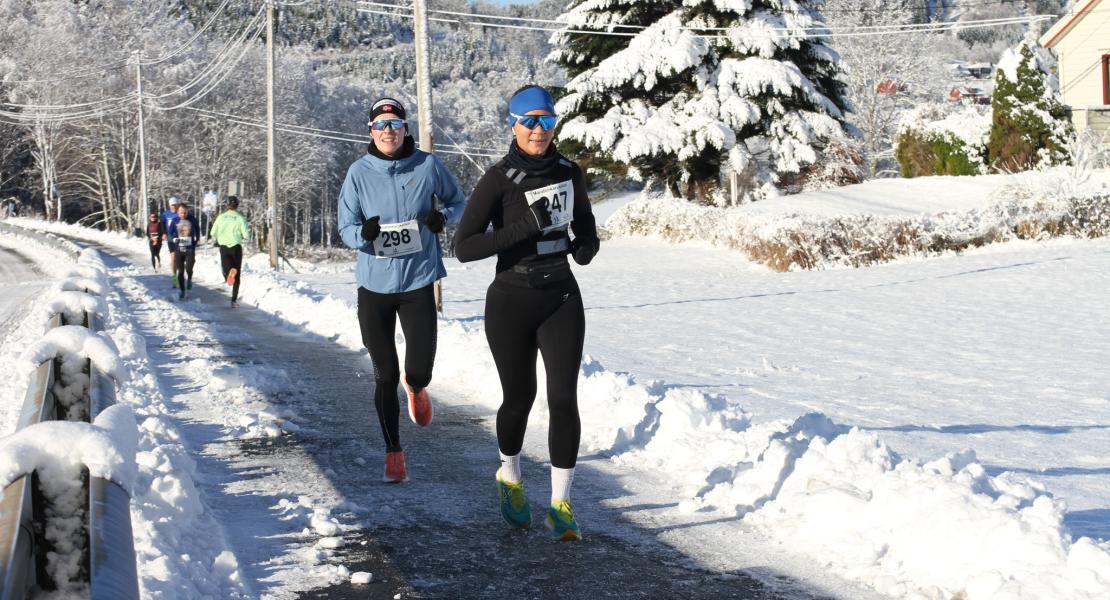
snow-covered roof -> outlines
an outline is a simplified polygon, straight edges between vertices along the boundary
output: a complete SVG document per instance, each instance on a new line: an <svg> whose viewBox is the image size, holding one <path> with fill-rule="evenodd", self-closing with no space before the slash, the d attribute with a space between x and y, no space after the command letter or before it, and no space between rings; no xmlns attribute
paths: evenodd
<svg viewBox="0 0 1110 600"><path fill-rule="evenodd" d="M1041 45L1047 48L1051 48L1055 43L1069 32L1071 28L1081 20L1097 6L1103 0L1079 0L1073 7L1073 8L1066 13L1047 31L1040 37L1039 41Z"/></svg>

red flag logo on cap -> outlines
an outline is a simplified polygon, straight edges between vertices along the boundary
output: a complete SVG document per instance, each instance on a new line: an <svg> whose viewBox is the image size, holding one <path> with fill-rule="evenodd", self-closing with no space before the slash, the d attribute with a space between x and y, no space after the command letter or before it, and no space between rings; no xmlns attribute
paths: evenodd
<svg viewBox="0 0 1110 600"><path fill-rule="evenodd" d="M383 106L382 107L382 111L385 112L390 112L394 111L392 105L387 104Z"/></svg>

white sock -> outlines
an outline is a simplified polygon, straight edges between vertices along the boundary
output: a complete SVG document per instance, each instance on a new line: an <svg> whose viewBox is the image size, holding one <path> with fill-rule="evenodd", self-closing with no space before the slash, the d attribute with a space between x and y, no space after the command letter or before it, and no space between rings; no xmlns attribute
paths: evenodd
<svg viewBox="0 0 1110 600"><path fill-rule="evenodd" d="M521 481L520 462L520 457L519 453L515 455L509 456L499 452L501 465L500 468L500 474L501 480L507 483L516 483Z"/></svg>
<svg viewBox="0 0 1110 600"><path fill-rule="evenodd" d="M572 484L574 472L574 468L565 469L551 466L551 479L552 483L551 496L551 500L552 504L561 500L569 500L570 496L570 489Z"/></svg>

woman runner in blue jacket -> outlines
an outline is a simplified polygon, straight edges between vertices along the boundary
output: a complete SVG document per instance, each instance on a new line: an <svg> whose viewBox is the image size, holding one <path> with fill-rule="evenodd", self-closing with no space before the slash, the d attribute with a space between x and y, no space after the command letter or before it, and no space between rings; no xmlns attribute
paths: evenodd
<svg viewBox="0 0 1110 600"><path fill-rule="evenodd" d="M446 275L439 238L446 223L458 221L466 201L451 174L435 156L416 149L405 120L406 111L400 101L383 97L373 105L368 123L373 141L367 154L350 166L340 193L337 212L340 235L346 246L359 250L356 269L358 288L358 315L362 337L373 363L376 386L374 400L386 446L384 481L399 482L407 480L407 471L399 435L399 405L397 391L399 383L406 391L410 419L424 427L432 420L433 410L426 388L431 379L436 346L437 327L433 283ZM394 337L399 318L406 342L405 371L401 373ZM442 211L435 206L436 198L442 203Z"/></svg>

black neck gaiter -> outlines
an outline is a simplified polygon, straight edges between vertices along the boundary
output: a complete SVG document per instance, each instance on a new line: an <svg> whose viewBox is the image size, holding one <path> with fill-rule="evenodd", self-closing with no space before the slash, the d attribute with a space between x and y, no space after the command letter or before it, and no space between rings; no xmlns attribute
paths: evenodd
<svg viewBox="0 0 1110 600"><path fill-rule="evenodd" d="M415 152L415 142L412 136L405 136L402 146L394 156L388 156L377 149L374 143L368 144L368 153L380 159L388 161L395 161L410 157Z"/></svg>
<svg viewBox="0 0 1110 600"><path fill-rule="evenodd" d="M550 144L545 154L538 157L527 154L520 149L514 138L511 143L509 151L506 157L511 166L531 174L539 175L547 172L558 164L559 155L555 148L554 143Z"/></svg>

